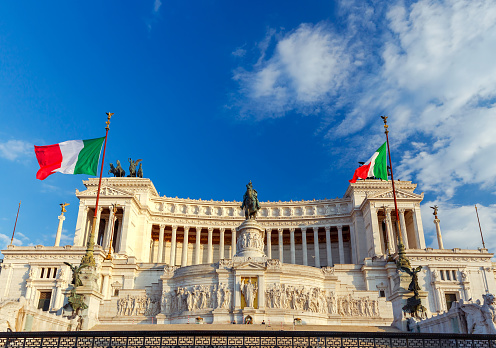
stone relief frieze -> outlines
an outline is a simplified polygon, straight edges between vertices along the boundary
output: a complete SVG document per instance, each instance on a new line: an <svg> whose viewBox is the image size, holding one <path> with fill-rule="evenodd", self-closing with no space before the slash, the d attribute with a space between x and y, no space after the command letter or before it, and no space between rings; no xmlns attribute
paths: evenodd
<svg viewBox="0 0 496 348"><path fill-rule="evenodd" d="M233 267L233 260L231 259L222 259L218 261L218 266L221 270L222 268L226 269L229 269Z"/></svg>
<svg viewBox="0 0 496 348"><path fill-rule="evenodd" d="M154 316L160 313L160 300L156 298L152 298L146 295L136 296L132 296L128 295L128 296L124 298L120 298L117 303L117 316L137 316L141 315L148 316Z"/></svg>
<svg viewBox="0 0 496 348"><path fill-rule="evenodd" d="M266 264L267 270L275 270L279 271L281 270L281 266L282 264L280 260L276 259L269 259Z"/></svg>
<svg viewBox="0 0 496 348"><path fill-rule="evenodd" d="M211 286L207 285L199 285L188 287L178 287L171 291L165 291L162 293L161 308L161 312L165 314L179 314L185 311L191 311L207 309L231 309L231 303L232 293L230 288L225 284Z"/></svg>
<svg viewBox="0 0 496 348"><path fill-rule="evenodd" d="M348 317L379 317L379 308L378 301L365 297L355 298L350 294L343 296L339 296L332 292L327 292L321 288L302 286L294 286L275 283L266 290L266 308L290 309L300 311L306 311L325 314L337 314Z"/></svg>

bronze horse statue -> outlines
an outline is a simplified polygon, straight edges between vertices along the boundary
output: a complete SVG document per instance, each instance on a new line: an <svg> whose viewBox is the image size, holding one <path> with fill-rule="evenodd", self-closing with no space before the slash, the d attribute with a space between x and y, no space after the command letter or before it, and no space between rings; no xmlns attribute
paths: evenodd
<svg viewBox="0 0 496 348"><path fill-rule="evenodd" d="M247 220L252 218L255 219L257 213L260 208L260 205L258 199L258 194L256 190L254 190L251 182L251 180L248 185L246 185L247 189L243 197L243 202L241 208L242 209L244 209L245 213L245 219Z"/></svg>
<svg viewBox="0 0 496 348"><path fill-rule="evenodd" d="M114 177L123 177L125 176L125 172L123 168L122 168L119 160L116 161L117 165L115 168L114 166L111 162L110 165L110 169L108 173L110 173L114 175Z"/></svg>

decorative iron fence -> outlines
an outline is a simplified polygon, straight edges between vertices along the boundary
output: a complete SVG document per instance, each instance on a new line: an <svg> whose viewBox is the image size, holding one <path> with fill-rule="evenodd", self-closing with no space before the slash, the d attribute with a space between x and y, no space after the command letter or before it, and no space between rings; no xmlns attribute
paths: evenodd
<svg viewBox="0 0 496 348"><path fill-rule="evenodd" d="M334 332L280 331L146 331L111 332L99 332L86 331L82 332L37 332L15 333L0 333L0 347L11 348L39 348L43 347L58 348L353 348L357 347L381 348L496 348L496 335L429 334L389 333L356 333Z"/></svg>

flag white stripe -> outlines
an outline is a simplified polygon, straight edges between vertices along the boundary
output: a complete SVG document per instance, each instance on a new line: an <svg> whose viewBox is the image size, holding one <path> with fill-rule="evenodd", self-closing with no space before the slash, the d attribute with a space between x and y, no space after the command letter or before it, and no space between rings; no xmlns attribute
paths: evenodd
<svg viewBox="0 0 496 348"><path fill-rule="evenodd" d="M76 165L80 151L84 148L84 142L81 140L72 140L70 141L66 141L58 144L60 148L62 155L62 160L61 167L54 171L67 174L74 174L74 169Z"/></svg>
<svg viewBox="0 0 496 348"><path fill-rule="evenodd" d="M366 164L371 163L371 165L370 165L367 177L372 177L374 176L374 172L375 160L378 156L379 154L379 152L375 152L372 157L368 160Z"/></svg>

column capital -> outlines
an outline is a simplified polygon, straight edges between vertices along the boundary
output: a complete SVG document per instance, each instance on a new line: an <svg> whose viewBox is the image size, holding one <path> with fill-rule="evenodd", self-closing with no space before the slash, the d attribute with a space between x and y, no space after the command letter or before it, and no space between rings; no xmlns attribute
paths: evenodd
<svg viewBox="0 0 496 348"><path fill-rule="evenodd" d="M406 210L406 208L398 208L398 210L400 214L404 214Z"/></svg>
<svg viewBox="0 0 496 348"><path fill-rule="evenodd" d="M320 226L314 226L312 227L314 231L314 232L318 232Z"/></svg>
<svg viewBox="0 0 496 348"><path fill-rule="evenodd" d="M222 227L218 229L221 231L219 232L224 233L226 229L224 228L226 227Z"/></svg>
<svg viewBox="0 0 496 348"><path fill-rule="evenodd" d="M283 228L279 228L277 229L279 233L283 233Z"/></svg>
<svg viewBox="0 0 496 348"><path fill-rule="evenodd" d="M165 228L165 224L160 224L159 226L161 231L163 231Z"/></svg>
<svg viewBox="0 0 496 348"><path fill-rule="evenodd" d="M201 226L197 226L196 228L195 226L196 232L198 232L202 230L202 227Z"/></svg>
<svg viewBox="0 0 496 348"><path fill-rule="evenodd" d="M434 218L434 223L439 223L440 221L440 219L436 218L435 220Z"/></svg>
<svg viewBox="0 0 496 348"><path fill-rule="evenodd" d="M293 227L289 229L291 233L294 233L295 232L295 228Z"/></svg>
<svg viewBox="0 0 496 348"><path fill-rule="evenodd" d="M326 232L330 232L331 226L325 226L325 228Z"/></svg>
<svg viewBox="0 0 496 348"><path fill-rule="evenodd" d="M171 227L173 231L176 231L178 227L177 225L172 225Z"/></svg>
<svg viewBox="0 0 496 348"><path fill-rule="evenodd" d="M104 208L103 206L99 206L98 208L98 212L102 212Z"/></svg>
<svg viewBox="0 0 496 348"><path fill-rule="evenodd" d="M306 225L305 227L304 225L302 228L301 226L301 231L304 233L306 233L307 229Z"/></svg>
<svg viewBox="0 0 496 348"><path fill-rule="evenodd" d="M338 230L342 230L343 226L344 225L338 225L336 226Z"/></svg>
<svg viewBox="0 0 496 348"><path fill-rule="evenodd" d="M231 228L231 231L235 233L237 232L237 228L236 227L232 227L234 228Z"/></svg>
<svg viewBox="0 0 496 348"><path fill-rule="evenodd" d="M268 227L265 228L265 229L267 233L270 233L272 230L272 228Z"/></svg>
<svg viewBox="0 0 496 348"><path fill-rule="evenodd" d="M211 232L215 229L212 227L208 227L207 229L209 233L213 233Z"/></svg>
<svg viewBox="0 0 496 348"><path fill-rule="evenodd" d="M58 218L59 220L64 221L65 220L65 216L63 215L59 215Z"/></svg>

